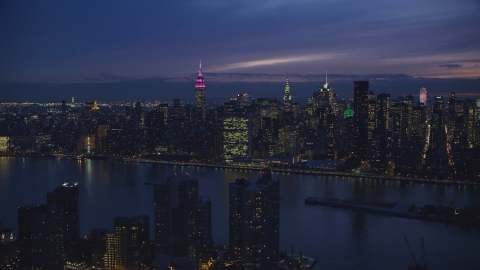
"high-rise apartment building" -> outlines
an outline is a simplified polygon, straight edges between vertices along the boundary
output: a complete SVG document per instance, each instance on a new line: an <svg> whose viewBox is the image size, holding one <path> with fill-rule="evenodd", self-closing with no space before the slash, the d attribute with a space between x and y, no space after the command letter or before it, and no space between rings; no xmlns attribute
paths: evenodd
<svg viewBox="0 0 480 270"><path fill-rule="evenodd" d="M245 178L237 178L234 183L229 183L229 243L230 253L238 258L242 258L245 252L245 248L243 240L244 221L244 215L245 195L245 190L249 185L249 181Z"/></svg>
<svg viewBox="0 0 480 270"><path fill-rule="evenodd" d="M57 204L62 206L64 214L63 215L65 219L65 236L66 240L77 239L80 237L79 197L79 191L77 183L64 183L59 187L55 188L54 191L47 193L47 204Z"/></svg>
<svg viewBox="0 0 480 270"><path fill-rule="evenodd" d="M116 217L114 220L114 232L106 233L107 239L105 258L104 265L105 269L145 269L149 267L150 250L149 243L149 215L141 215L133 218L125 217Z"/></svg>
<svg viewBox="0 0 480 270"><path fill-rule="evenodd" d="M265 169L261 178L258 179L256 183L249 184L244 180L237 180L230 188L229 192L230 196L229 215L230 226L234 226L230 230L230 249L238 256L244 259L244 269L277 269L279 258L279 180L272 178L270 169Z"/></svg>
<svg viewBox="0 0 480 270"><path fill-rule="evenodd" d="M155 242L156 269L165 269L171 266L181 266L187 269L196 269L198 262L198 251L199 243L198 234L199 226L198 219L199 215L198 204L198 180L190 179L187 173L174 176L162 181L154 186Z"/></svg>

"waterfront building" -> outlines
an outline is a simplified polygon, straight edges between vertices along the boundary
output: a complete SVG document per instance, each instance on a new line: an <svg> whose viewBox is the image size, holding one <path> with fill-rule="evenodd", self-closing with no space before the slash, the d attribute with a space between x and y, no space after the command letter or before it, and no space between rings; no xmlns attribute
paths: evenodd
<svg viewBox="0 0 480 270"><path fill-rule="evenodd" d="M96 268L104 268L104 261L105 255L107 251L107 234L112 235L113 235L113 232L105 229L101 229L95 228L91 230L90 234L90 238L92 259L92 266Z"/></svg>
<svg viewBox="0 0 480 270"><path fill-rule="evenodd" d="M242 258L245 252L245 248L243 240L244 231L244 215L243 210L245 203L245 190L249 185L249 181L245 178L236 178L235 182L229 184L229 247L230 253L238 258Z"/></svg>
<svg viewBox="0 0 480 270"><path fill-rule="evenodd" d="M156 269L165 269L171 266L181 266L187 269L196 269L198 262L198 248L199 244L198 233L199 226L198 221L199 214L198 207L198 181L195 179L190 179L187 173L186 174L176 175L160 182L154 186L155 242L155 263Z"/></svg>
<svg viewBox="0 0 480 270"><path fill-rule="evenodd" d="M229 190L229 227L230 250L237 256L244 259L244 269L277 269L279 260L279 180L272 178L270 169L264 169L260 178L255 183L249 184L246 179L237 179L235 183L230 185Z"/></svg>
<svg viewBox="0 0 480 270"><path fill-rule="evenodd" d="M245 249L244 257L246 270L274 269L278 269L279 253L279 184L278 179L273 179L270 170L266 169L263 173L262 177L258 179L256 183L248 186L245 190L244 207L244 225L243 238Z"/></svg>
<svg viewBox="0 0 480 270"><path fill-rule="evenodd" d="M150 252L149 241L149 215L141 215L133 218L125 217L116 217L114 220L114 232L110 233L106 233L107 239L104 268L107 269L144 269L149 267Z"/></svg>
<svg viewBox="0 0 480 270"><path fill-rule="evenodd" d="M66 241L71 240L75 240L80 238L80 222L79 211L80 213L79 204L79 189L77 183L66 183L66 182L47 194L47 204L52 205L61 205L63 210L63 215L62 215L65 219L65 237Z"/></svg>

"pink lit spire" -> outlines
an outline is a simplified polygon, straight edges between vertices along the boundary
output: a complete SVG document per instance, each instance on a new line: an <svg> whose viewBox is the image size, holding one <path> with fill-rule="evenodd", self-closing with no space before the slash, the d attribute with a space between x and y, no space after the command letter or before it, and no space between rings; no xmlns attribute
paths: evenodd
<svg viewBox="0 0 480 270"><path fill-rule="evenodd" d="M201 60L200 58L199 65L199 71L198 76L195 83L195 88L205 88L205 84L201 69Z"/></svg>

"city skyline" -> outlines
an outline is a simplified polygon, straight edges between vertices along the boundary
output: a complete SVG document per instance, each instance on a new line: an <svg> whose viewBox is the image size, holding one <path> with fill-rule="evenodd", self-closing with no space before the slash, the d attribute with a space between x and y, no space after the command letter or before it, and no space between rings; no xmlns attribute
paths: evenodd
<svg viewBox="0 0 480 270"><path fill-rule="evenodd" d="M243 92L269 97L281 97L287 73L292 85L293 99L306 96L323 84L323 75L327 68L341 98L346 96L350 89L341 84L350 85L354 80L370 79L373 91L387 91L396 96L425 85L433 96L454 91L477 97L480 86L480 41L473 26L479 24L478 12L480 5L475 0L458 4L446 1L427 1L420 4L371 2L363 3L344 1L340 3L303 1L292 3L284 1L268 1L261 4L250 2L226 3L213 1L206 3L148 3L132 5L127 2L105 3L2 3L1 14L5 23L0 26L0 47L4 48L0 54L0 90L5 93L4 101L50 101L60 96L63 100L75 95L79 100L112 98L146 100L174 93L180 98L192 96L191 79L196 77L195 66L200 58L204 61L203 76L209 82L209 97L221 97ZM406 88L397 88L397 84L407 84Z"/></svg>

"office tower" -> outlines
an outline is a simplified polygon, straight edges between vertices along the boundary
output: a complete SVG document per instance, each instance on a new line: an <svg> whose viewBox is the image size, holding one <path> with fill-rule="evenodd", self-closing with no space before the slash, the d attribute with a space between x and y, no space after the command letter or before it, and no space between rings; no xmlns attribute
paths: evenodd
<svg viewBox="0 0 480 270"><path fill-rule="evenodd" d="M425 106L428 105L428 93L426 88L424 87L426 86L422 86L421 90L420 88L419 102Z"/></svg>
<svg viewBox="0 0 480 270"><path fill-rule="evenodd" d="M39 205L35 206L27 206L18 208L18 217L19 247L19 260L21 269L64 269L64 244L65 222L63 207L60 205Z"/></svg>
<svg viewBox="0 0 480 270"><path fill-rule="evenodd" d="M155 235L156 269L165 269L170 266L180 266L189 267L186 269L195 269L198 261L198 214L198 184L197 180L189 178L188 173L174 176L162 181L154 186Z"/></svg>
<svg viewBox="0 0 480 270"><path fill-rule="evenodd" d="M354 131L354 143L355 147L354 154L358 157L362 159L366 159L367 153L368 126L369 102L368 103L369 94L369 81L354 81L354 104L353 102L354 109L353 121Z"/></svg>
<svg viewBox="0 0 480 270"><path fill-rule="evenodd" d="M283 102L284 100L284 110L288 112L290 112L292 109L292 98L289 81L288 76L287 78L286 84L285 88Z"/></svg>
<svg viewBox="0 0 480 270"><path fill-rule="evenodd" d="M116 217L114 220L114 233L106 233L107 241L104 265L106 269L145 269L149 267L149 261L150 257L149 252L149 219L148 215L141 215L133 218L125 217Z"/></svg>
<svg viewBox="0 0 480 270"><path fill-rule="evenodd" d="M195 121L199 121L201 122L205 121L206 117L206 99L205 84L204 79L202 73L201 64L201 60L199 66L198 75L195 84L195 95L194 114L196 118Z"/></svg>
<svg viewBox="0 0 480 270"><path fill-rule="evenodd" d="M66 241L78 239L80 236L79 197L79 193L78 184L64 183L62 186L55 188L54 191L47 193L47 204L51 205L56 204L63 206L63 215L65 219L65 235Z"/></svg>
<svg viewBox="0 0 480 270"><path fill-rule="evenodd" d="M244 217L243 208L245 204L245 190L249 185L249 181L245 178L236 178L235 182L229 184L229 245L230 253L238 258L242 258L245 252L245 248L243 240L244 232Z"/></svg>
<svg viewBox="0 0 480 270"><path fill-rule="evenodd" d="M71 102L70 104L71 108L75 108L76 104L75 105L74 97L72 97Z"/></svg>
<svg viewBox="0 0 480 270"><path fill-rule="evenodd" d="M245 158L250 157L250 134L249 117L242 114L232 114L225 117L223 121L223 155L226 160L231 160L234 158Z"/></svg>
<svg viewBox="0 0 480 270"><path fill-rule="evenodd" d="M377 95L377 127L381 128L384 132L388 132L391 128L391 107L390 94L384 94L386 93L382 94Z"/></svg>
<svg viewBox="0 0 480 270"><path fill-rule="evenodd" d="M334 99L335 101L334 93L333 89L328 82L328 75L326 72L326 83L315 92L314 91L313 100L313 111L314 111L325 105L330 105L333 109L334 105Z"/></svg>
<svg viewBox="0 0 480 270"><path fill-rule="evenodd" d="M251 105L251 98L249 94L248 93L244 93L242 94L238 94L237 96L236 105L236 109L243 109L243 108Z"/></svg>
<svg viewBox="0 0 480 270"><path fill-rule="evenodd" d="M229 211L229 219L231 228L229 232L231 241L230 248L235 254L239 254L244 259L245 269L277 269L279 258L279 183L278 179L273 179L269 169L264 169L262 173L262 177L258 179L256 183L249 184L245 179L240 180L236 180L235 184L230 185L229 194L230 198Z"/></svg>

